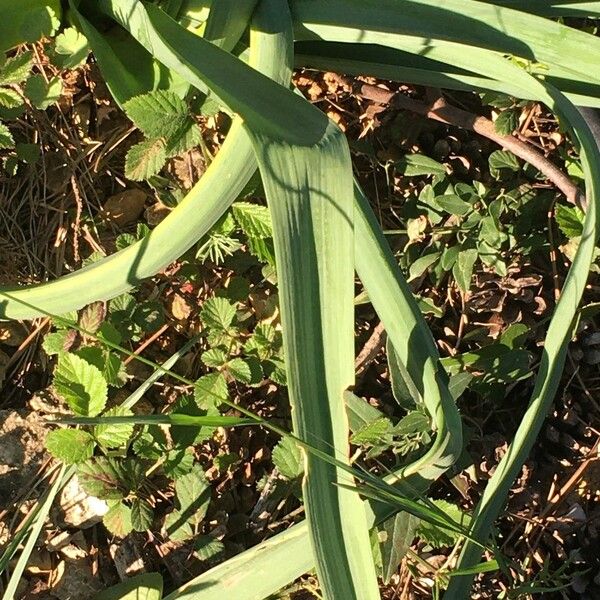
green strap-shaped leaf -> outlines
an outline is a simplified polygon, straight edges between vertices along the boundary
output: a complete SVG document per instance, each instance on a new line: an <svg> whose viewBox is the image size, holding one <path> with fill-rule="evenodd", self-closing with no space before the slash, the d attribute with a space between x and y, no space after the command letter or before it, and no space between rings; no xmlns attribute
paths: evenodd
<svg viewBox="0 0 600 600"><path fill-rule="evenodd" d="M184 30L159 10L133 2L101 2L101 6L131 32L156 57L194 84L198 79L208 84L231 108L243 115L254 142L273 219L290 393L296 434L338 461L348 462L348 429L342 392L353 383L353 269L348 257L352 252L352 199L350 154L343 134L320 113L302 99L247 68L244 64ZM353 482L342 470L311 455L305 457L307 467L303 491L321 587L326 598L365 599L378 597L378 586L371 556L364 507L355 492L336 484ZM262 2L258 15L270 20L252 31L255 36L263 31L280 42L273 45L273 60L291 61L291 29L285 1Z"/></svg>
<svg viewBox="0 0 600 600"><path fill-rule="evenodd" d="M525 1L521 0L482 0L494 5L508 7L527 12L540 15L553 17L564 16L575 16L579 17L596 16L600 16L600 2L596 1L564 0L529 0Z"/></svg>
<svg viewBox="0 0 600 600"><path fill-rule="evenodd" d="M297 42L296 47L295 64L299 67L312 67L320 70L344 73L357 76L366 73L380 78L422 85L467 91L499 91L517 97L523 90L509 82L501 82L483 75L476 75L452 65L430 59L425 56L411 54L393 48L358 44L312 41L314 42ZM592 107L600 107L600 87L587 84L578 84L568 81L554 80L555 85L575 104Z"/></svg>
<svg viewBox="0 0 600 600"><path fill-rule="evenodd" d="M436 58L431 54L432 46L443 47L450 51L453 43L517 56L544 64L544 75L564 77L583 82L600 84L600 74L597 70L597 57L600 52L600 39L586 33L535 15L474 0L447 0L442 4L436 0L329 0L325 2L310 0L292 0L291 5L298 33L304 28L325 39L332 39L332 29L341 27L363 31L376 30L380 32L379 44L386 44L387 36L410 37L430 49L422 54L431 58ZM510 30L520 32L518 36L512 35ZM566 55L569 59L565 65Z"/></svg>

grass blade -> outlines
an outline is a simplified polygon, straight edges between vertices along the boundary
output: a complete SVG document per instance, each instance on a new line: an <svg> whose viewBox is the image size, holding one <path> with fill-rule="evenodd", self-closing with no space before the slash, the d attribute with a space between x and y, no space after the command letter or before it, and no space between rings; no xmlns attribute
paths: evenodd
<svg viewBox="0 0 600 600"><path fill-rule="evenodd" d="M253 419L228 416L198 416L183 414L167 414L163 415L144 415L122 416L80 417L70 417L60 418L59 423L64 424L93 426L91 425L115 425L120 424L143 425L154 425L161 424L181 426L200 427L230 427L262 424L262 420Z"/></svg>
<svg viewBox="0 0 600 600"><path fill-rule="evenodd" d="M600 16L600 2L596 1L564 0L528 0L524 2L521 0L482 0L494 5L507 7L544 16L552 17L571 16L577 17Z"/></svg>
<svg viewBox="0 0 600 600"><path fill-rule="evenodd" d="M544 64L544 74L551 77L555 75L583 82L600 84L600 74L596 68L600 54L600 39L586 33L529 13L473 0L446 0L442 5L436 0L331 0L327 2L314 2L310 0L294 0L291 4L295 21L299 26L298 31L305 27L323 39L333 39L329 32L335 27L365 31L376 30L383 34L379 44L385 44L385 37L392 34L420 39L424 55L435 58L431 53L434 45L445 46L448 51L453 43L460 43L464 47L487 49L498 53L511 55ZM564 61L569 56L568 69ZM368 44L364 36L361 41Z"/></svg>
<svg viewBox="0 0 600 600"><path fill-rule="evenodd" d="M4 592L3 600L14 600L21 577L27 565L27 563L41 532L42 528L49 513L53 502L60 489L64 486L74 473L74 467L68 467L64 464L61 468L55 481L45 495L43 499L36 507L32 520L26 524L22 531L28 537L26 541ZM10 560L11 552L14 553L18 545L18 541L23 539L21 535L17 534L3 555L1 560L2 566L0 572L6 567L6 563Z"/></svg>

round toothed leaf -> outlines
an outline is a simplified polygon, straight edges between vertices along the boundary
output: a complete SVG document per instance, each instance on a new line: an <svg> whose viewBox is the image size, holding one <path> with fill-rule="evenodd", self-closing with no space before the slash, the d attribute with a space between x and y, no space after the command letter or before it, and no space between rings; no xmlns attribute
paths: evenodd
<svg viewBox="0 0 600 600"><path fill-rule="evenodd" d="M131 507L131 518L132 526L135 531L143 532L151 528L153 519L153 511L151 506L144 500L137 498L133 500Z"/></svg>
<svg viewBox="0 0 600 600"><path fill-rule="evenodd" d="M46 439L46 446L51 455L67 464L73 464L82 462L92 457L94 451L95 443L93 438L87 431L72 429L58 429L50 432Z"/></svg>
<svg viewBox="0 0 600 600"><path fill-rule="evenodd" d="M110 533L118 537L124 537L133 531L132 518L132 511L130 507L121 502L118 502L112 506L103 518L103 523Z"/></svg>
<svg viewBox="0 0 600 600"><path fill-rule="evenodd" d="M58 394L66 400L73 412L82 416L96 416L101 413L107 402L107 383L99 369L77 355L70 353L63 353L59 358L55 373L53 385Z"/></svg>
<svg viewBox="0 0 600 600"><path fill-rule="evenodd" d="M133 424L100 424L95 427L94 433L97 440L100 445L107 449L124 447L127 443L133 434L134 428ZM102 415L107 417L122 416L129 416L133 414L131 410L124 409L120 407L115 407L107 411Z"/></svg>
<svg viewBox="0 0 600 600"><path fill-rule="evenodd" d="M273 463L285 479L294 479L302 475L304 469L301 451L295 441L289 437L285 437L280 440L275 447L272 454Z"/></svg>

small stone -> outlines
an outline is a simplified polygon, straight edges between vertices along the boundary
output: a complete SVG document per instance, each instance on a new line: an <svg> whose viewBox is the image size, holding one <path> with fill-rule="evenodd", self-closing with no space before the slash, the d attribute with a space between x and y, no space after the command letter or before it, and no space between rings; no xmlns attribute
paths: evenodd
<svg viewBox="0 0 600 600"><path fill-rule="evenodd" d="M92 571L86 560L79 560L74 562L70 561L61 561L53 571L52 581L50 583L53 595L60 600L88 600L95 597L96 593L102 589L103 585L99 578L93 576Z"/></svg>
<svg viewBox="0 0 600 600"><path fill-rule="evenodd" d="M147 571L144 558L143 547L144 541L140 536L134 535L129 535L118 543L120 544L110 544L109 551L121 580Z"/></svg>
<svg viewBox="0 0 600 600"><path fill-rule="evenodd" d="M130 189L118 193L108 198L103 207L105 215L112 222L121 227L137 221L143 210L148 195L143 191L138 189Z"/></svg>
<svg viewBox="0 0 600 600"><path fill-rule="evenodd" d="M80 486L77 476L75 475L62 490L59 498L60 514L56 516L62 523L68 527L72 527L82 529L86 529L102 521L103 516L108 512L109 508L106 502L87 494Z"/></svg>
<svg viewBox="0 0 600 600"><path fill-rule="evenodd" d="M65 558L73 561L81 559L84 559L87 555L86 551L74 544L70 543L60 549L60 552Z"/></svg>
<svg viewBox="0 0 600 600"><path fill-rule="evenodd" d="M171 211L172 210L161 202L157 202L145 210L145 216L146 220L149 225L153 226L157 225L168 216Z"/></svg>
<svg viewBox="0 0 600 600"><path fill-rule="evenodd" d="M46 541L46 547L49 552L55 552L70 544L72 539L73 539L74 535L67 531L63 531L58 534L50 539Z"/></svg>

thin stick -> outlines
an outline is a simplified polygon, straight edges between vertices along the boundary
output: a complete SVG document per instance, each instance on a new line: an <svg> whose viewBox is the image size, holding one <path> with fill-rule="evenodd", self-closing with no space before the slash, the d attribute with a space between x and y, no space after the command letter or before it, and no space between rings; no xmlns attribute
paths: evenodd
<svg viewBox="0 0 600 600"><path fill-rule="evenodd" d="M565 196L568 201L582 207L587 206L585 197L572 180L548 159L528 144L511 135L502 135L496 132L494 124L491 120L468 112L450 105L441 97L431 103L419 101L399 93L389 91L380 87L358 81L353 86L355 94L367 99L378 103L391 105L423 115L430 119L472 131L491 140L510 151L536 168L548 178Z"/></svg>
<svg viewBox="0 0 600 600"><path fill-rule="evenodd" d="M140 354L150 345L157 339L169 328L169 324L165 324L151 336L146 340L130 355L123 361L123 364L126 365L133 360L136 356Z"/></svg>
<svg viewBox="0 0 600 600"><path fill-rule="evenodd" d="M367 341L355 361L355 370L357 374L362 373L376 357L380 350L384 347L386 339L386 334L383 323L379 323L375 328L369 339Z"/></svg>

